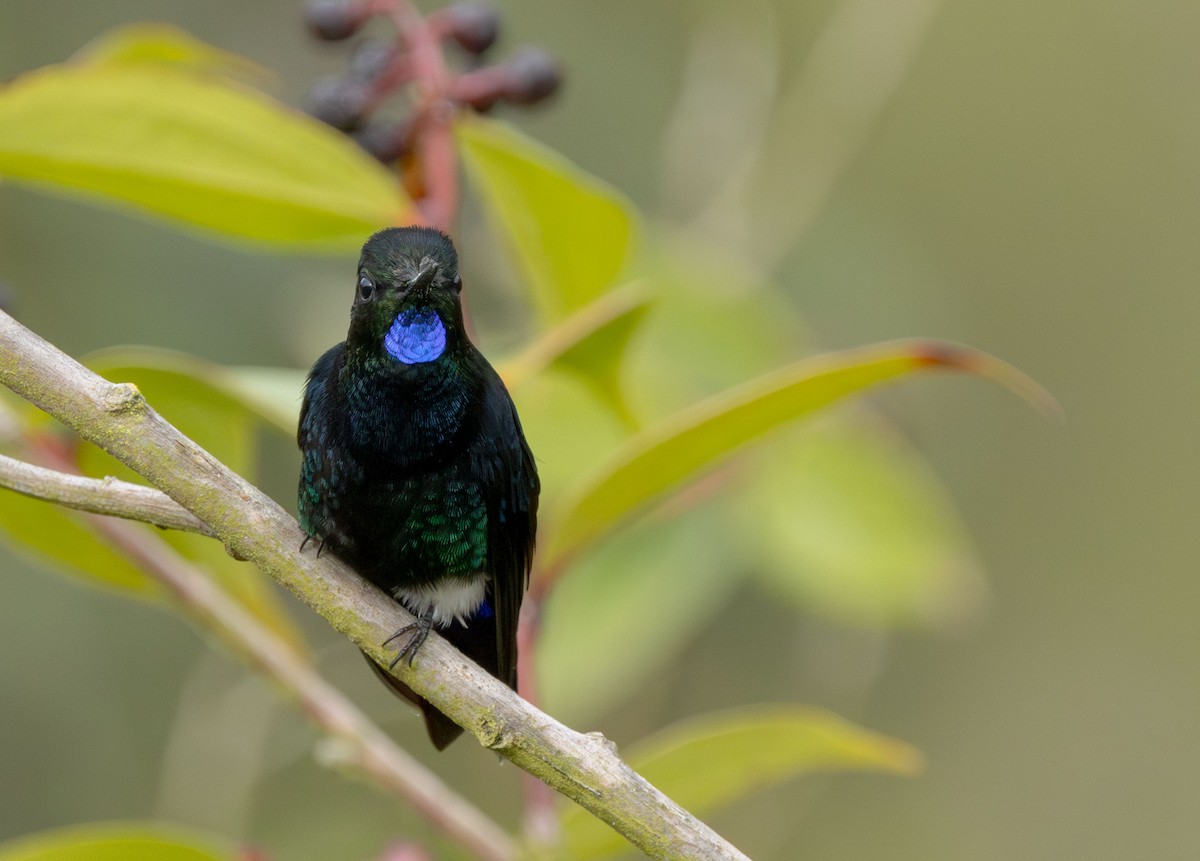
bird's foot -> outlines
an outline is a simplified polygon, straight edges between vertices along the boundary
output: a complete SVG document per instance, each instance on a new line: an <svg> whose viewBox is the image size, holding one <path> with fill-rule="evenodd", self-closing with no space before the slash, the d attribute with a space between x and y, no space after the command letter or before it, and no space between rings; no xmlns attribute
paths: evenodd
<svg viewBox="0 0 1200 861"><path fill-rule="evenodd" d="M395 658L389 663L388 668L392 669L404 659L411 666L416 654L426 639L432 627L432 618L421 616L415 622L402 628L381 644L386 646L406 635L410 635L407 640L399 650Z"/></svg>

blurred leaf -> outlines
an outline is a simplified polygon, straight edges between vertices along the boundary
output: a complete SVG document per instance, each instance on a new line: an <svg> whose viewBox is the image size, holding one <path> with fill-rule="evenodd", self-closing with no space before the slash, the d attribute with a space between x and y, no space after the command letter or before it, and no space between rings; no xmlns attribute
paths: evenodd
<svg viewBox="0 0 1200 861"><path fill-rule="evenodd" d="M15 550L57 570L63 569L73 574L81 573L93 583L150 598L162 597L161 587L95 535L79 513L63 507L6 490L0 490L0 531ZM0 416L6 426L2 438L5 443L22 438L25 433L55 435L63 429L59 423L28 402L4 388L0 388ZM21 446L0 445L6 455L25 460L29 453Z"/></svg>
<svg viewBox="0 0 1200 861"><path fill-rule="evenodd" d="M298 369L255 366L225 366L182 352L158 348L137 346L109 348L92 354L88 360L114 372L120 369L143 369L187 378L203 385L205 390L237 406L226 405L230 410L244 411L290 438L295 437L306 372Z"/></svg>
<svg viewBox="0 0 1200 861"><path fill-rule="evenodd" d="M799 423L756 446L753 457L738 461L739 486L726 505L730 527L743 549L746 564L776 593L806 610L859 624L951 625L962 622L983 601L985 585L970 541L948 494L914 447L868 409L857 406L826 412L815 421ZM655 305L630 356L626 377L641 414L661 418L697 400L779 366L779 356L809 342L810 338L777 287L762 283L754 272L732 264L701 246L672 237L675 244L650 262L647 273L655 285Z"/></svg>
<svg viewBox="0 0 1200 861"><path fill-rule="evenodd" d="M246 87L203 77L170 66L106 64L50 67L20 77L0 90L0 176L97 196L228 237L321 250L349 251L360 247L365 234L397 222L409 206L391 175L341 134Z"/></svg>
<svg viewBox="0 0 1200 861"><path fill-rule="evenodd" d="M219 847L183 830L156 824L125 823L70 826L19 838L0 846L0 861L236 861L238 854L232 847Z"/></svg>
<svg viewBox="0 0 1200 861"><path fill-rule="evenodd" d="M32 551L39 560L84 576L103 585L149 597L161 597L161 588L124 557L98 538L87 525L81 522L78 514L53 504L5 490L0 492L0 527L6 534L9 542L21 552Z"/></svg>
<svg viewBox="0 0 1200 861"><path fill-rule="evenodd" d="M784 705L751 707L710 714L679 722L637 745L625 756L630 765L659 789L693 814L702 817L758 789L807 772L876 771L907 775L917 774L923 764L919 753L907 744L869 732L830 713L815 709ZM630 846L606 825L574 805L564 810L562 822L570 858L598 859L627 851Z"/></svg>
<svg viewBox="0 0 1200 861"><path fill-rule="evenodd" d="M307 372L298 369L273 367L242 366L238 367L222 367L223 373L214 378L213 383L232 396L238 399L261 418L290 438L294 438L299 422L299 412L306 380Z"/></svg>
<svg viewBox="0 0 1200 861"><path fill-rule="evenodd" d="M628 341L644 319L651 300L642 285L635 283L607 293L547 331L525 350L502 365L499 370L510 390L514 390L534 374L555 363L579 374L629 427L636 424L626 402L621 383Z"/></svg>
<svg viewBox="0 0 1200 861"><path fill-rule="evenodd" d="M264 80L272 77L271 71L240 55L220 49L195 38L178 27L163 23L135 23L118 27L103 34L89 43L72 58L72 62L94 66L165 65L207 74L213 74L248 80Z"/></svg>
<svg viewBox="0 0 1200 861"><path fill-rule="evenodd" d="M577 481L584 464L598 464L629 435L611 409L604 404L594 390L577 375L552 365L541 372L527 378L513 394L524 429L535 456L542 485L540 510L552 511L570 484Z"/></svg>
<svg viewBox="0 0 1200 861"><path fill-rule="evenodd" d="M703 401L636 436L577 488L555 517L543 558L543 569L552 571L584 546L602 536L653 499L702 473L747 443L785 423L806 416L843 397L908 374L937 368L967 370L992 378L1040 403L1053 402L1049 395L1013 367L983 353L943 342L913 340L892 342L801 361Z"/></svg>
<svg viewBox="0 0 1200 861"><path fill-rule="evenodd" d="M931 625L960 623L980 602L985 583L966 530L937 478L915 451L876 422L838 421L807 427L804 433L769 443L761 453L763 463L736 514L756 538L743 544L756 561L755 571L776 593L804 608L857 624L889 625L900 623Z"/></svg>
<svg viewBox="0 0 1200 861"><path fill-rule="evenodd" d="M219 366L175 352L146 349L118 348L94 354L84 360L89 367L108 379L134 383L157 412L232 470L254 481L257 463L256 429L262 422L262 414L245 401L208 379L226 379L229 373ZM288 616L272 583L254 567L230 558L219 541L188 533L164 530L160 537L186 558L206 568L224 588L262 622L302 654L306 649L302 635ZM81 444L78 450L80 469L93 476L113 475L133 481L143 481L121 463L94 446Z"/></svg>
<svg viewBox="0 0 1200 861"><path fill-rule="evenodd" d="M687 643L703 629L743 581L747 571L736 544L709 540L723 528L724 507L708 504L687 517L662 520L631 530L583 557L567 576L556 583L543 612L536 659L538 686L544 708L568 724L591 723L601 714L619 708L645 681L676 659ZM655 608L653 615L630 608Z"/></svg>
<svg viewBox="0 0 1200 861"><path fill-rule="evenodd" d="M611 287L626 267L632 255L638 226L632 206L614 189L582 171L563 156L502 123L472 117L456 124L457 138L465 164L496 224L507 236L515 256L529 284L543 324L558 321L580 309Z"/></svg>
<svg viewBox="0 0 1200 861"><path fill-rule="evenodd" d="M660 243L675 242L664 250L657 241L644 267L656 299L629 354L628 391L639 413L656 421L734 386L775 370L797 355L812 355L818 348L780 287L764 282L761 275L715 252L713 248L680 242L674 235L666 235Z"/></svg>
<svg viewBox="0 0 1200 861"><path fill-rule="evenodd" d="M585 338L563 352L558 359L559 364L577 372L589 383L630 429L637 429L638 423L627 402L622 383L625 366L624 356L629 341L644 319L648 306L643 302L616 316Z"/></svg>

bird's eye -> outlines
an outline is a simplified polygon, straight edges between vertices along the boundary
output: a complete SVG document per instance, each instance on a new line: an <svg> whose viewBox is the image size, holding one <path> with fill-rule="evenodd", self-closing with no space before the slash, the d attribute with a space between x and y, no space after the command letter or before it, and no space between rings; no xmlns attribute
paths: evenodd
<svg viewBox="0 0 1200 861"><path fill-rule="evenodd" d="M362 274L358 283L358 289L360 297L364 300L368 300L372 297L375 287L374 281L368 275Z"/></svg>
<svg viewBox="0 0 1200 861"><path fill-rule="evenodd" d="M454 278L450 285L452 290L457 293L461 292L462 286L462 281L461 276L456 273Z"/></svg>

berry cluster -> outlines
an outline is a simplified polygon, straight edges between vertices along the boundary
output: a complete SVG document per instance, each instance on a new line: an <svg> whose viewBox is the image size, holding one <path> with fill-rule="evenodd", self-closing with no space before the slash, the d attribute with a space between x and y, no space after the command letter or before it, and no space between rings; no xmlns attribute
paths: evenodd
<svg viewBox="0 0 1200 861"><path fill-rule="evenodd" d="M358 34L373 17L390 18L395 31L390 38L366 37L354 47L343 74L318 81L310 93L308 110L314 117L353 136L367 152L388 164L408 155L429 113L444 105L484 112L500 101L524 106L538 104L556 91L562 79L559 65L541 48L524 48L499 63L488 63L486 56L497 40L500 28L499 12L490 6L463 1L434 11L422 18L406 0L309 0L305 17L310 32L318 39L337 42ZM410 108L401 116L376 114L377 109L401 90L410 96ZM455 54L455 66L448 64L448 54Z"/></svg>

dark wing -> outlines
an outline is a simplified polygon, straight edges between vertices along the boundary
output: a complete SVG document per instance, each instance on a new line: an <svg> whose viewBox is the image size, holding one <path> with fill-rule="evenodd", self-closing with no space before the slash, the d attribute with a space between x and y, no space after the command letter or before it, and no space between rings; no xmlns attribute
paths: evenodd
<svg viewBox="0 0 1200 861"><path fill-rule="evenodd" d="M473 468L480 477L488 513L488 564L492 586L491 602L496 616L497 677L515 690L517 682L517 625L533 555L540 485L532 453L527 444L513 402L498 375L488 365L485 376L486 388L480 432L473 449Z"/></svg>
<svg viewBox="0 0 1200 861"><path fill-rule="evenodd" d="M345 349L344 343L334 346L319 358L308 375L297 433L297 441L303 455L298 492L298 513L301 526L309 537L327 539L331 535L336 493L334 482L340 478L339 469L344 459L344 426L346 411L334 384Z"/></svg>

